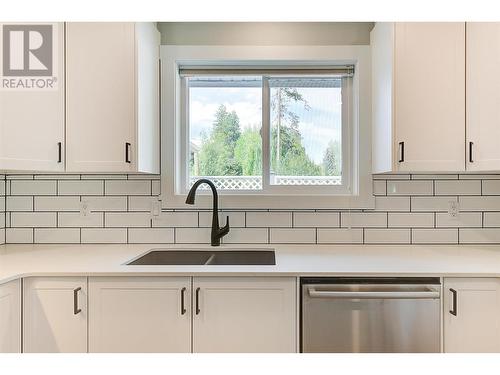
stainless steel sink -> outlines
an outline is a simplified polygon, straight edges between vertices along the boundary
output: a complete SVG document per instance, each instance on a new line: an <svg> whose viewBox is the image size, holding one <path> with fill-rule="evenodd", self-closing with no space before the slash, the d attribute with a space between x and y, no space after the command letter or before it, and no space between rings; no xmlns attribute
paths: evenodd
<svg viewBox="0 0 500 375"><path fill-rule="evenodd" d="M151 251L125 264L128 265L276 265L274 250L268 249L257 250L249 249L219 250L179 249L152 249Z"/></svg>

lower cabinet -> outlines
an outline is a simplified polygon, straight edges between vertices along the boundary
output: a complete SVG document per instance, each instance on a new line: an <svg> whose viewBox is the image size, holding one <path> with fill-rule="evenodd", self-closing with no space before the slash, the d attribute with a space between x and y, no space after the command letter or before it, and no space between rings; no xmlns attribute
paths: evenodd
<svg viewBox="0 0 500 375"><path fill-rule="evenodd" d="M23 288L23 351L44 353L55 352L87 352L87 277L35 277L24 279Z"/></svg>
<svg viewBox="0 0 500 375"><path fill-rule="evenodd" d="M21 352L21 280L15 280L10 282L0 285L0 353L17 353Z"/></svg>
<svg viewBox="0 0 500 375"><path fill-rule="evenodd" d="M237 277L233 278L221 277L194 277L193 282L194 303L193 310L193 352L296 352L297 341L296 334L297 311L296 300L296 278L251 277L247 278Z"/></svg>
<svg viewBox="0 0 500 375"><path fill-rule="evenodd" d="M296 277L127 277L89 277L87 294L87 278L71 277L37 277L24 279L24 352L290 352L297 352L297 290Z"/></svg>
<svg viewBox="0 0 500 375"><path fill-rule="evenodd" d="M96 277L89 279L89 352L191 352L191 277Z"/></svg>
<svg viewBox="0 0 500 375"><path fill-rule="evenodd" d="M500 279L492 278L444 278L444 352L500 352Z"/></svg>

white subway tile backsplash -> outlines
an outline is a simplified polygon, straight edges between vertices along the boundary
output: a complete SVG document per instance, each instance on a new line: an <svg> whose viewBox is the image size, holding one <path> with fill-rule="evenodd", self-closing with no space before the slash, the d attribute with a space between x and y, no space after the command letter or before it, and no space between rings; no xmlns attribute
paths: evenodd
<svg viewBox="0 0 500 375"><path fill-rule="evenodd" d="M218 216L219 216L219 225L222 226L226 225L226 218L229 216L230 227L232 228L245 227L245 212L234 212L229 211L225 212L220 212ZM212 223L212 212L199 212L199 227L211 227Z"/></svg>
<svg viewBox="0 0 500 375"><path fill-rule="evenodd" d="M482 227L482 213L460 212L457 217L453 218L447 213L436 213L436 227Z"/></svg>
<svg viewBox="0 0 500 375"><path fill-rule="evenodd" d="M81 228L81 243L94 243L98 244L113 243L127 243L127 228Z"/></svg>
<svg viewBox="0 0 500 375"><path fill-rule="evenodd" d="M414 180L409 181L387 181L387 195L402 195L406 196L421 195L433 195L433 181L429 181L421 180L418 181Z"/></svg>
<svg viewBox="0 0 500 375"><path fill-rule="evenodd" d="M80 198L77 196L34 196L34 207L35 211L79 211L80 205Z"/></svg>
<svg viewBox="0 0 500 375"><path fill-rule="evenodd" d="M500 212L484 212L484 217L483 226L486 227L493 227L500 228Z"/></svg>
<svg viewBox="0 0 500 375"><path fill-rule="evenodd" d="M57 221L55 212L12 212L10 215L10 227L56 227L56 223Z"/></svg>
<svg viewBox="0 0 500 375"><path fill-rule="evenodd" d="M211 228L175 228L175 242L178 243L188 243L186 244L192 243L209 244L210 242Z"/></svg>
<svg viewBox="0 0 500 375"><path fill-rule="evenodd" d="M162 212L159 216L153 217L152 224L153 227L198 227L198 212Z"/></svg>
<svg viewBox="0 0 500 375"><path fill-rule="evenodd" d="M58 226L61 227L103 227L104 223L104 214L101 212L94 212L90 213L86 216L81 215L79 212L58 212Z"/></svg>
<svg viewBox="0 0 500 375"><path fill-rule="evenodd" d="M6 199L6 210L11 212L14 211L33 211L33 197L29 196L7 196Z"/></svg>
<svg viewBox="0 0 500 375"><path fill-rule="evenodd" d="M410 244L410 229L364 229L364 242L368 244Z"/></svg>
<svg viewBox="0 0 500 375"><path fill-rule="evenodd" d="M471 197L473 196L460 196L459 201L460 211L500 211L500 196L477 196Z"/></svg>
<svg viewBox="0 0 500 375"><path fill-rule="evenodd" d="M229 233L223 238L223 242L227 244L256 244L258 243L263 244L268 243L268 228L231 228Z"/></svg>
<svg viewBox="0 0 500 375"><path fill-rule="evenodd" d="M147 196L129 196L128 199L128 210L131 211L135 211L150 212L153 206L153 203L158 201L157 197Z"/></svg>
<svg viewBox="0 0 500 375"><path fill-rule="evenodd" d="M105 195L151 195L151 180L105 180Z"/></svg>
<svg viewBox="0 0 500 375"><path fill-rule="evenodd" d="M80 180L65 180L61 181L58 181L58 195L103 195L104 191L104 181L96 180L88 180L84 181Z"/></svg>
<svg viewBox="0 0 500 375"><path fill-rule="evenodd" d="M375 196L375 211L387 211L389 212L394 211L410 211L410 197L395 197Z"/></svg>
<svg viewBox="0 0 500 375"><path fill-rule="evenodd" d="M80 243L80 228L34 228L34 243Z"/></svg>
<svg viewBox="0 0 500 375"><path fill-rule="evenodd" d="M387 191L386 190L386 181L384 180L373 180L373 195L377 196L382 195L382 196L386 195Z"/></svg>
<svg viewBox="0 0 500 375"><path fill-rule="evenodd" d="M339 229L335 229L317 228L317 242L321 244L358 244L363 243L363 229L345 229L343 228Z"/></svg>
<svg viewBox="0 0 500 375"><path fill-rule="evenodd" d="M309 243L311 244L316 242L316 229L312 228L270 228L270 243L291 243L304 244Z"/></svg>
<svg viewBox="0 0 500 375"><path fill-rule="evenodd" d="M292 212L247 212L246 217L246 223L247 227L292 227Z"/></svg>
<svg viewBox="0 0 500 375"><path fill-rule="evenodd" d="M500 243L500 196L500 175L412 174L374 175L373 187L376 209L356 210L253 210L248 211L235 209L219 213L219 225L226 225L226 215L230 216L231 231L222 241L227 244L308 243L332 244L353 243L397 243L436 244L473 243ZM57 175L51 174L29 175L20 174L4 176L0 174L0 243L164 243L209 243L212 213L208 210L165 210L157 218L151 215L152 202L158 202L161 186L160 175ZM451 219L447 213L450 201L458 202L460 213L457 219ZM87 202L90 212L87 216L80 215L80 201Z"/></svg>
<svg viewBox="0 0 500 375"><path fill-rule="evenodd" d="M151 244L156 243L160 244L165 243L174 243L174 228L128 228L128 243L149 243Z"/></svg>
<svg viewBox="0 0 500 375"><path fill-rule="evenodd" d="M93 211L127 211L127 196L82 196L81 199L82 202L87 202L90 210Z"/></svg>
<svg viewBox="0 0 500 375"><path fill-rule="evenodd" d="M10 190L10 195L56 195L57 189L57 182L55 181L37 180L39 181L29 180L9 180Z"/></svg>
<svg viewBox="0 0 500 375"><path fill-rule="evenodd" d="M482 183L482 194L485 195L500 195L500 180L483 180Z"/></svg>
<svg viewBox="0 0 500 375"><path fill-rule="evenodd" d="M458 243L458 229L412 229L412 244L454 244Z"/></svg>
<svg viewBox="0 0 500 375"><path fill-rule="evenodd" d="M33 233L34 229L30 228L6 228L6 243L17 244L29 243L33 243Z"/></svg>
<svg viewBox="0 0 500 375"><path fill-rule="evenodd" d="M459 228L459 243L464 244L496 244L500 243L500 231L496 228Z"/></svg>
<svg viewBox="0 0 500 375"><path fill-rule="evenodd" d="M421 227L434 227L434 213L388 213L388 227L416 228Z"/></svg>
<svg viewBox="0 0 500 375"><path fill-rule="evenodd" d="M411 211L424 211L433 212L448 211L450 201L457 202L457 197L451 196L442 196L438 197L411 197Z"/></svg>
<svg viewBox="0 0 500 375"><path fill-rule="evenodd" d="M106 212L105 215L105 227L151 227L151 213L134 212L118 213L120 212Z"/></svg>
<svg viewBox="0 0 500 375"><path fill-rule="evenodd" d="M345 228L346 227L358 228L361 227L387 227L387 213L367 213L345 212L341 212L341 226Z"/></svg>
<svg viewBox="0 0 500 375"><path fill-rule="evenodd" d="M293 212L293 227L339 227L340 223L340 214L337 212Z"/></svg>
<svg viewBox="0 0 500 375"><path fill-rule="evenodd" d="M481 180L458 180L454 181L450 180L448 181L435 181L435 195L481 195Z"/></svg>

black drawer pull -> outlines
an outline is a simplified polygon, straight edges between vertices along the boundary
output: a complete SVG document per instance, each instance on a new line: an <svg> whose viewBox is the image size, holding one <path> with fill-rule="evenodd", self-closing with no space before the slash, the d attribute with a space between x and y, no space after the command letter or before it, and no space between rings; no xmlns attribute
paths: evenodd
<svg viewBox="0 0 500 375"><path fill-rule="evenodd" d="M199 298L200 288L198 288L200 287L196 288L196 299L195 297L196 303L196 307L195 305L196 311L196 315L200 315L199 314L201 311L199 307Z"/></svg>
<svg viewBox="0 0 500 375"><path fill-rule="evenodd" d="M181 290L181 315L184 315L187 311L185 307L185 297L186 287L183 287Z"/></svg>
<svg viewBox="0 0 500 375"><path fill-rule="evenodd" d="M398 162L404 162L404 142L399 142L399 156L400 154Z"/></svg>
<svg viewBox="0 0 500 375"><path fill-rule="evenodd" d="M452 294L452 310L449 310L449 313L455 316L457 316L457 291L451 288L449 289Z"/></svg>
<svg viewBox="0 0 500 375"><path fill-rule="evenodd" d="M81 310L78 306L78 293L81 289L81 287L77 287L79 288L74 289L73 293L74 311L74 315L80 314Z"/></svg>
<svg viewBox="0 0 500 375"><path fill-rule="evenodd" d="M130 149L131 143L127 142L125 144L125 162L127 163L131 163L130 156Z"/></svg>
<svg viewBox="0 0 500 375"><path fill-rule="evenodd" d="M61 163L62 161L62 142L58 142L58 163Z"/></svg>

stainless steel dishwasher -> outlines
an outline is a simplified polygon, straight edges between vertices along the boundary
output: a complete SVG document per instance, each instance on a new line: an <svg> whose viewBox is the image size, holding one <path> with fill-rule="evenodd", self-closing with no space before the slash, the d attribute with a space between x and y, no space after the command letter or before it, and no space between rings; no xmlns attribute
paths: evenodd
<svg viewBox="0 0 500 375"><path fill-rule="evenodd" d="M440 305L441 287L439 278L322 278L301 278L302 299L301 318L301 351L312 353L326 352L330 353L361 352L369 353L426 352L440 352Z"/></svg>

